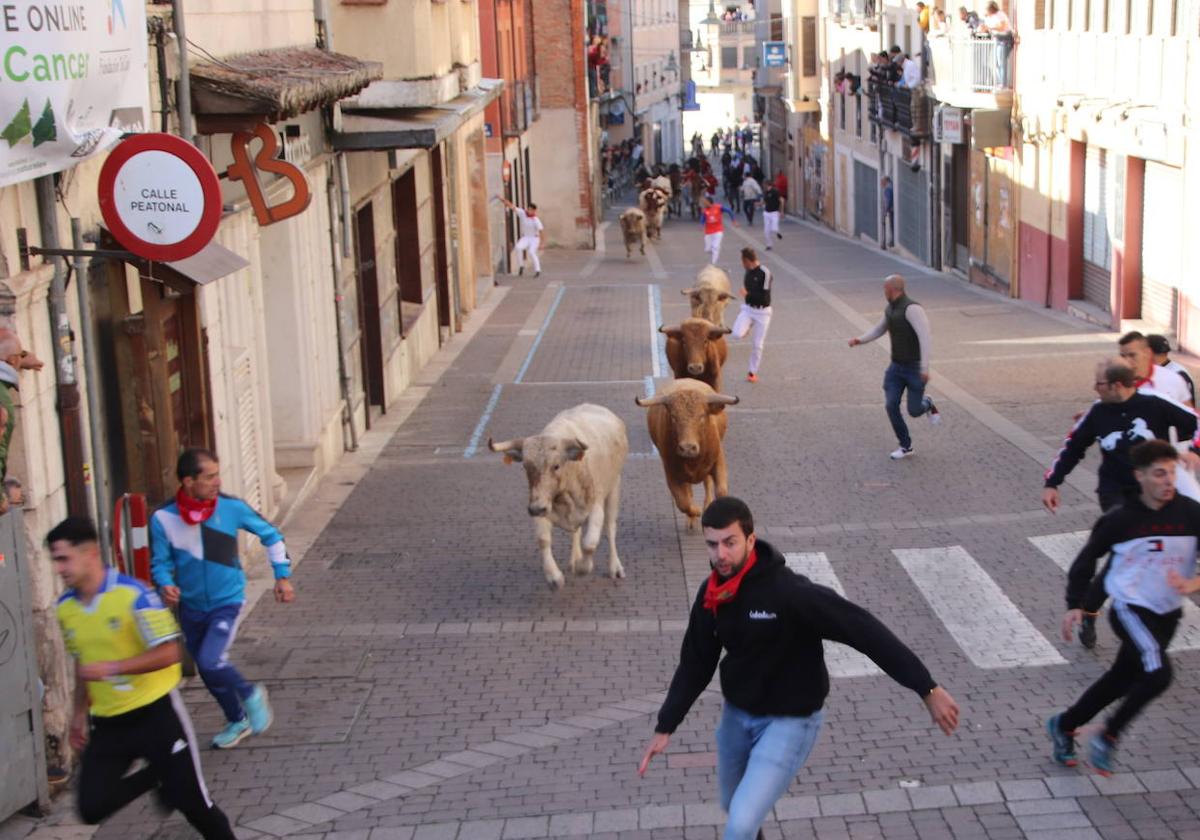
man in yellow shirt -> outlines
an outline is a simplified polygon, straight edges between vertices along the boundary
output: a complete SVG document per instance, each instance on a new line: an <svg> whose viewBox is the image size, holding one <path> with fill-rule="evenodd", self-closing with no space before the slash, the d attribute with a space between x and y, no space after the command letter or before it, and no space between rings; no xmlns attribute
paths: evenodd
<svg viewBox="0 0 1200 840"><path fill-rule="evenodd" d="M199 752L190 718L176 689L181 676L178 627L173 616L152 589L103 565L94 524L86 518L70 517L54 527L46 539L56 571L68 588L58 603L57 614L67 648L76 661L76 692L69 740L76 750L83 750L78 793L79 812L84 821L94 825L148 791L157 789L162 801L181 812L206 840L236 840L226 816L210 799L201 774ZM126 776L127 769L140 757L148 766Z"/></svg>

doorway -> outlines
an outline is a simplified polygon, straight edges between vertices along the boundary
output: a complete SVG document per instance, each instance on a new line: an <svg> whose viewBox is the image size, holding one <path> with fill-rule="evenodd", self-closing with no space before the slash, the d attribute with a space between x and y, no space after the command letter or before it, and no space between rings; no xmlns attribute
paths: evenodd
<svg viewBox="0 0 1200 840"><path fill-rule="evenodd" d="M358 277L360 318L363 334L361 346L362 363L366 378L367 405L384 409L386 405L384 383L383 350L380 317L380 291L378 287L373 210L373 203L369 202L355 213L355 243L356 273ZM371 426L369 409L367 415L367 427Z"/></svg>
<svg viewBox="0 0 1200 840"><path fill-rule="evenodd" d="M435 277L439 327L451 329L451 317L447 239L446 232L445 191L446 185L443 160L444 147L438 146L431 151L432 173L432 187L436 251L435 255ZM446 341L448 337L439 339L439 345Z"/></svg>

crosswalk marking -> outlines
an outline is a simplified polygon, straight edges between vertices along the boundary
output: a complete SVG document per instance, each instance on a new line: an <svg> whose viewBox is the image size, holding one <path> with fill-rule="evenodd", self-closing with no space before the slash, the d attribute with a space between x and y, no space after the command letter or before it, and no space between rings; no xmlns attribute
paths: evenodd
<svg viewBox="0 0 1200 840"><path fill-rule="evenodd" d="M1057 534L1029 537L1030 542L1064 571L1068 570L1089 536L1090 531L1076 531ZM1200 608L1189 599L1185 598L1183 604L1183 615L1171 644L1168 651L1194 650L1200 649ZM1101 569L1104 561L1097 563L1097 572Z"/></svg>
<svg viewBox="0 0 1200 840"><path fill-rule="evenodd" d="M960 546L922 549L892 549L894 554L938 617L969 659L978 667L987 669L1059 664L1066 662L1055 648L1028 620L968 552Z"/></svg>
<svg viewBox="0 0 1200 840"><path fill-rule="evenodd" d="M874 675L882 672L867 656L852 648L838 643L825 642L825 655L827 668L831 677L848 677ZM828 587L844 597L845 591L824 552L798 552L784 554L787 567L793 571L803 575L818 584Z"/></svg>

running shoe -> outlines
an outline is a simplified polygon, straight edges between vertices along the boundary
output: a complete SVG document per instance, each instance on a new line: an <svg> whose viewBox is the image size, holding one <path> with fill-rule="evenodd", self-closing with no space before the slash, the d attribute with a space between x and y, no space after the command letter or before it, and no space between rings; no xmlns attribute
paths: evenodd
<svg viewBox="0 0 1200 840"><path fill-rule="evenodd" d="M252 734L250 721L243 719L229 724L213 738L212 745L215 749L230 749Z"/></svg>
<svg viewBox="0 0 1200 840"><path fill-rule="evenodd" d="M913 454L913 447L899 447L891 452L889 457L893 460L900 460L909 457Z"/></svg>
<svg viewBox="0 0 1200 840"><path fill-rule="evenodd" d="M251 695L243 700L243 704L252 733L256 735L260 734L269 728L273 720L273 713L269 701L266 689L259 683Z"/></svg>
<svg viewBox="0 0 1200 840"><path fill-rule="evenodd" d="M1079 638L1081 645L1087 649L1092 649L1096 646L1097 635L1095 627L1096 620L1095 616L1085 615L1081 621L1079 629Z"/></svg>
<svg viewBox="0 0 1200 840"><path fill-rule="evenodd" d="M1060 724L1061 714L1055 714L1046 721L1046 729L1052 743L1052 759L1063 766L1072 767L1077 765L1075 737L1062 731Z"/></svg>
<svg viewBox="0 0 1200 840"><path fill-rule="evenodd" d="M756 373L750 371L747 375L747 381L755 384L758 380Z"/></svg>
<svg viewBox="0 0 1200 840"><path fill-rule="evenodd" d="M535 278L540 277L540 275L541 273L540 270L536 271L534 276Z"/></svg>
<svg viewBox="0 0 1200 840"><path fill-rule="evenodd" d="M942 418L940 412L930 397L925 396L926 412L931 425L937 426L941 424Z"/></svg>
<svg viewBox="0 0 1200 840"><path fill-rule="evenodd" d="M776 232L776 235L779 240L782 240L782 234L778 232Z"/></svg>
<svg viewBox="0 0 1200 840"><path fill-rule="evenodd" d="M1113 754L1115 750L1115 742L1104 733L1100 731L1089 740L1089 761L1093 769L1100 775L1107 776L1112 775Z"/></svg>

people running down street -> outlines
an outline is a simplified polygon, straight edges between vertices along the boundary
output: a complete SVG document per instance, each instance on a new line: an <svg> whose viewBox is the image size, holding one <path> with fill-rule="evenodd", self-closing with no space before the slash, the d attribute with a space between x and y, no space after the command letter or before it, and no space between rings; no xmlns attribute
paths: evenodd
<svg viewBox="0 0 1200 840"><path fill-rule="evenodd" d="M791 571L776 548L755 537L753 517L745 502L729 495L710 503L700 521L712 571L695 596L675 673L637 772L644 776L653 757L666 751L672 736L719 667L724 707L717 733L717 773L721 808L728 814L723 840L753 840L778 799L784 794L812 751L820 731L830 683L822 645L826 639L851 645L872 659L889 677L921 697L934 723L947 735L955 731L960 714L956 701L934 680L921 660L873 615L831 590Z"/></svg>
<svg viewBox="0 0 1200 840"><path fill-rule="evenodd" d="M515 245L519 266L517 275L523 275L527 261L532 264L535 278L540 276L540 263L539 252L544 250L543 232L544 224L537 215L537 205L531 202L526 210L502 197L497 196L502 203L517 214L520 235Z"/></svg>
<svg viewBox="0 0 1200 840"><path fill-rule="evenodd" d="M1175 492L1177 452L1170 443L1155 440L1141 443L1129 453L1140 489L1137 497L1102 515L1070 569L1066 596L1067 610L1062 621L1062 637L1069 642L1076 624L1086 615L1095 616L1106 597L1112 597L1110 623L1121 643L1112 666L1067 709L1046 721L1054 761L1069 767L1077 763L1075 738L1080 729L1111 704L1120 702L1099 731L1088 739L1088 760L1094 770L1106 776L1113 771L1115 750L1125 729L1146 706L1166 690L1173 676L1167 650L1181 617L1184 596L1200 590L1200 577L1196 577L1196 560L1200 529L1200 504ZM1110 559L1104 573L1095 577L1096 563L1107 555Z"/></svg>
<svg viewBox="0 0 1200 840"><path fill-rule="evenodd" d="M180 486L174 499L154 512L150 520L152 578L169 606L178 606L184 641L206 686L225 714L226 726L212 739L213 748L231 749L247 737L263 733L272 724L272 711L265 686L250 684L228 659L245 600L246 576L238 555L238 532L245 529L262 541L275 578L274 597L283 604L294 600L294 590L289 580L291 565L281 533L246 502L220 493L221 480L217 456L207 449L186 449L179 457L176 468Z"/></svg>
<svg viewBox="0 0 1200 840"><path fill-rule="evenodd" d="M1156 364L1148 338L1140 332L1132 331L1123 335L1118 341L1119 355L1133 370L1137 379L1137 386L1139 393L1155 394L1185 405L1192 406L1191 393L1184 378L1178 373Z"/></svg>
<svg viewBox="0 0 1200 840"><path fill-rule="evenodd" d="M889 454L891 459L899 460L913 455L912 438L901 412L901 400L907 390L907 407L909 415L914 418L927 415L932 425L940 424L941 416L932 399L924 393L928 382L931 354L931 330L927 314L922 306L907 296L904 278L894 273L884 280L884 294L888 303L880 320L870 331L848 341L850 348L874 341L887 333L891 344L891 362L886 370L883 383L886 411L900 446Z"/></svg>
<svg viewBox="0 0 1200 840"><path fill-rule="evenodd" d="M731 208L705 197L701 213L701 219L704 225L704 250L709 254L711 264L718 265L724 230L722 213L730 216L731 224L737 226L735 214Z"/></svg>
<svg viewBox="0 0 1200 840"><path fill-rule="evenodd" d="M761 264L755 251L748 246L741 250L742 265L745 270L742 291L743 302L732 328L732 337L742 340L752 330L752 343L748 369L747 380L753 383L758 381L757 372L761 363L763 347L771 318L771 293L773 276L771 270Z"/></svg>
<svg viewBox="0 0 1200 840"><path fill-rule="evenodd" d="M777 239L783 239L780 230L780 219L782 208L782 197L776 186L768 181L763 192L763 232L766 251L772 250L772 235Z"/></svg>
<svg viewBox="0 0 1200 840"><path fill-rule="evenodd" d="M755 209L758 203L763 197L763 191L757 180L751 175L745 175L740 188L743 208L749 225L753 225Z"/></svg>
<svg viewBox="0 0 1200 840"><path fill-rule="evenodd" d="M64 520L49 531L46 541L55 570L67 588L57 603L57 616L68 651L75 661L76 686L69 735L71 746L82 753L77 796L79 815L85 823L96 824L150 791L168 808L180 811L205 840L233 840L235 835L226 816L211 800L202 775L199 749L189 715L177 690L181 677L180 627L153 589L104 565L97 532L91 520L75 517ZM129 770L139 759L146 764L130 774Z"/></svg>
<svg viewBox="0 0 1200 840"><path fill-rule="evenodd" d="M1157 334L1146 335L1147 343L1153 355L1153 360L1155 365L1178 374L1183 379L1191 398L1191 404L1195 406L1195 385L1190 373L1184 366L1170 358L1171 347L1169 341L1165 336Z"/></svg>

